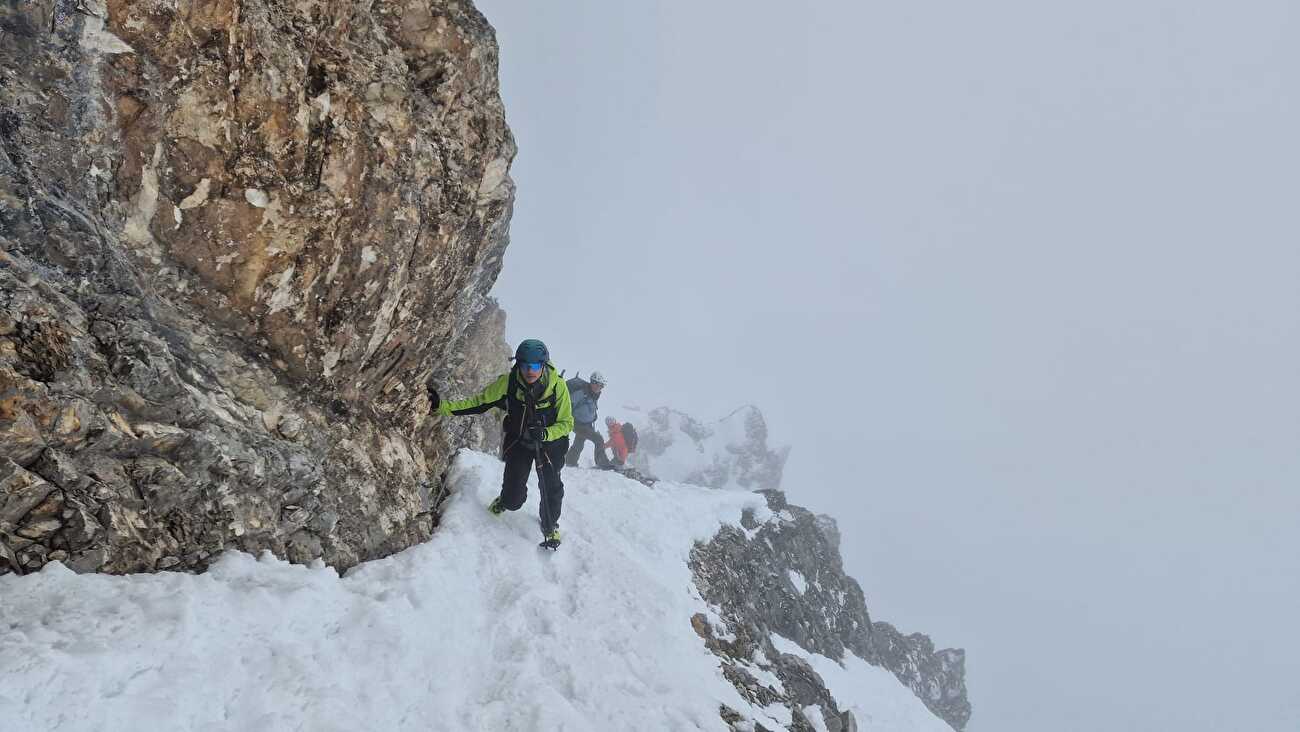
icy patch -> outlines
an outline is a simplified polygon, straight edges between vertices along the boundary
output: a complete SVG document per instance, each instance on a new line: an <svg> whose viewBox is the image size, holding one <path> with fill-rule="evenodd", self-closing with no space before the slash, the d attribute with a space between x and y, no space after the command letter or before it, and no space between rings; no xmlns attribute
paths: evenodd
<svg viewBox="0 0 1300 732"><path fill-rule="evenodd" d="M805 594L807 590L807 583L802 574L794 570L787 570L788 577L798 593L801 595Z"/></svg>

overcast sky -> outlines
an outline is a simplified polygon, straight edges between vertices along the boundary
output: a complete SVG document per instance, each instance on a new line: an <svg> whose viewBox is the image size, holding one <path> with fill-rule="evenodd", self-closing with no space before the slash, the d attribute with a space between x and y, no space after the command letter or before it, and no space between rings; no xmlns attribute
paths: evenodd
<svg viewBox="0 0 1300 732"><path fill-rule="evenodd" d="M1293 1L1115 0L1065 4L1025 0L811 3L477 0L498 31L507 116L520 145L512 242L496 292L509 314L508 338L542 337L562 369L606 372L604 412L631 416L620 404L670 405L709 419L749 402L764 410L777 442L794 445L784 486L794 501L839 518L848 568L864 587L873 616L967 649L973 732L1300 730L1300 537L1300 6Z"/></svg>

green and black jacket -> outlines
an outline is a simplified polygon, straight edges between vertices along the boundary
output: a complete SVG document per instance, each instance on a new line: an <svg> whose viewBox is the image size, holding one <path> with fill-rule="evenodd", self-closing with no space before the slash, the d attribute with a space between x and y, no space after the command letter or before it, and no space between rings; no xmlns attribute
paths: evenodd
<svg viewBox="0 0 1300 732"><path fill-rule="evenodd" d="M529 424L538 421L546 428L546 442L562 439L572 432L574 424L569 389L552 364L547 363L541 378L530 387L517 373L514 368L496 379L479 394L463 400L442 402L437 410L440 415L468 415L482 413L494 408L506 410L503 427L507 448L520 438Z"/></svg>

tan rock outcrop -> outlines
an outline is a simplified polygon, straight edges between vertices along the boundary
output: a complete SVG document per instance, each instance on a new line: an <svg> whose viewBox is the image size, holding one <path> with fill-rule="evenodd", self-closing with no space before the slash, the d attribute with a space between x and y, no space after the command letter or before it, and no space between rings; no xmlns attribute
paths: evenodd
<svg viewBox="0 0 1300 732"><path fill-rule="evenodd" d="M504 367L503 318L486 297L501 267L514 191L508 170L515 151L498 93L495 33L471 3L452 0L165 0L65 3L35 0L0 7L0 424L0 459L58 490L61 504L0 526L0 571L37 568L55 552L77 568L123 571L200 566L226 545L343 565L395 551L427 536L434 522L436 486L453 444L490 445L491 430L460 425L454 439L427 412L424 381L472 385Z"/></svg>

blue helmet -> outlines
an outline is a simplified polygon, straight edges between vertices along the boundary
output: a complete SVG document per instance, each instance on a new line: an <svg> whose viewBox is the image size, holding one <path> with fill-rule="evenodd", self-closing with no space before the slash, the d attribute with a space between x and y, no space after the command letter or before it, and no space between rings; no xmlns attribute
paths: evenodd
<svg viewBox="0 0 1300 732"><path fill-rule="evenodd" d="M515 360L519 362L530 363L545 363L549 362L549 352L546 346L542 341L535 339L526 339L520 343L515 352Z"/></svg>

